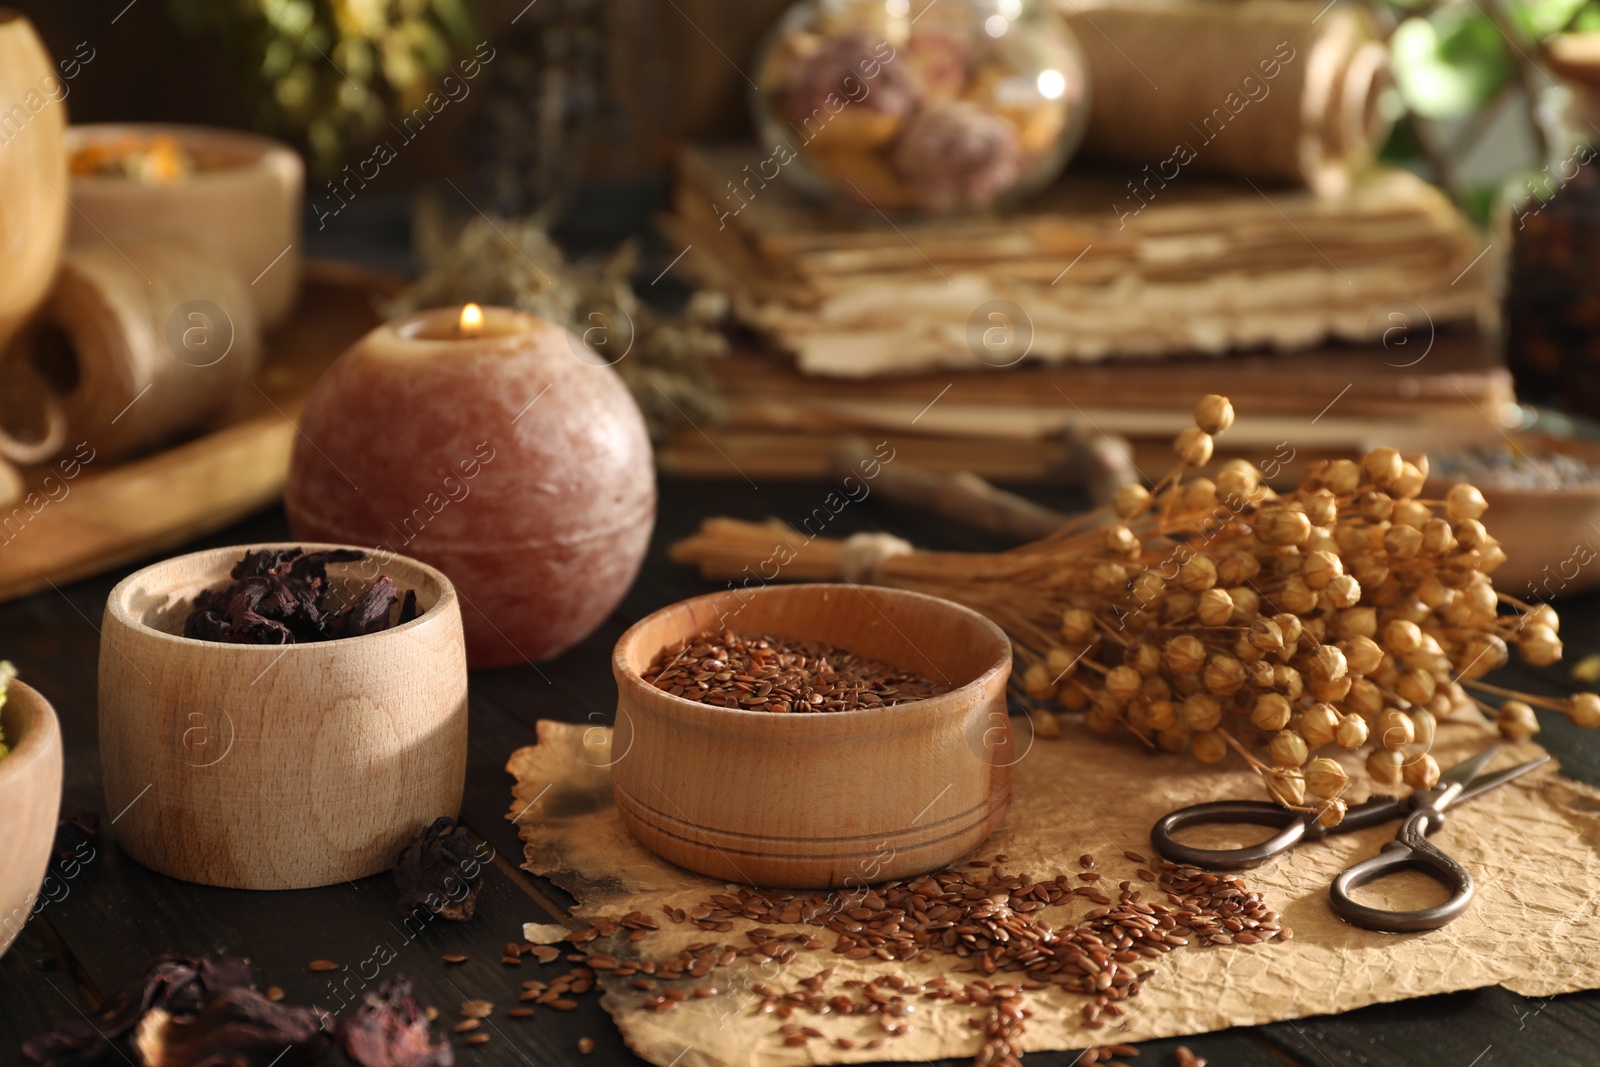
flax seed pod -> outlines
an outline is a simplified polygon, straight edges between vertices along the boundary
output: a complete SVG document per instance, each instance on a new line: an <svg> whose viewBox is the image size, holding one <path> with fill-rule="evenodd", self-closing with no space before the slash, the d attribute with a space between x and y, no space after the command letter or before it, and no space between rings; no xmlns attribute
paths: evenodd
<svg viewBox="0 0 1600 1067"><path fill-rule="evenodd" d="M1023 675L1022 684L1025 693L1031 698L1038 700L1048 699L1054 692L1055 687L1051 684L1051 676L1043 663L1037 663L1028 667Z"/></svg>
<svg viewBox="0 0 1600 1067"><path fill-rule="evenodd" d="M1193 735L1190 742L1193 753L1202 763L1215 763L1220 761L1227 755L1228 745L1219 732L1211 730Z"/></svg>
<svg viewBox="0 0 1600 1067"><path fill-rule="evenodd" d="M1412 498L1419 495L1426 481L1426 472L1408 460L1403 463L1402 472L1390 489L1397 497Z"/></svg>
<svg viewBox="0 0 1600 1067"><path fill-rule="evenodd" d="M1341 795L1349 783L1349 776L1337 761L1327 757L1317 757L1307 764L1304 771L1306 789L1309 794L1324 799L1330 799Z"/></svg>
<svg viewBox="0 0 1600 1067"><path fill-rule="evenodd" d="M1339 642L1338 646L1345 656L1349 672L1359 676L1365 676L1378 669L1383 659L1383 650L1375 641L1368 637L1358 635ZM1417 638L1420 643L1420 630Z"/></svg>
<svg viewBox="0 0 1600 1067"><path fill-rule="evenodd" d="M1192 616L1198 600L1197 596L1179 587L1168 594L1163 604L1162 615L1163 619L1169 623L1187 619Z"/></svg>
<svg viewBox="0 0 1600 1067"><path fill-rule="evenodd" d="M1491 574L1506 562L1507 556L1499 542L1491 538L1480 550L1481 554L1477 569L1484 574Z"/></svg>
<svg viewBox="0 0 1600 1067"><path fill-rule="evenodd" d="M1533 708L1525 702L1516 700L1507 700L1498 708L1497 725L1500 735L1510 741L1523 741L1529 739L1541 729Z"/></svg>
<svg viewBox="0 0 1600 1067"><path fill-rule="evenodd" d="M1219 653L1210 657L1204 669L1203 680L1206 687L1210 692L1222 696L1231 696L1241 688L1245 680L1244 666L1234 657Z"/></svg>
<svg viewBox="0 0 1600 1067"><path fill-rule="evenodd" d="M1525 626L1517 640L1518 650L1521 657L1533 666L1548 666L1560 660L1563 652L1562 642L1555 631L1543 625Z"/></svg>
<svg viewBox="0 0 1600 1067"><path fill-rule="evenodd" d="M1142 543L1129 527L1120 523L1107 527L1104 539L1105 549L1114 555L1137 558L1142 549Z"/></svg>
<svg viewBox="0 0 1600 1067"><path fill-rule="evenodd" d="M1260 476L1256 468L1244 460L1235 459L1227 462L1217 471L1216 486L1220 499L1230 510L1239 511L1252 501L1260 485Z"/></svg>
<svg viewBox="0 0 1600 1067"><path fill-rule="evenodd" d="M1394 619L1386 624L1383 629L1382 645L1384 649L1397 657L1407 655L1421 646L1423 635L1419 625L1406 619Z"/></svg>
<svg viewBox="0 0 1600 1067"><path fill-rule="evenodd" d="M1375 682L1368 678L1353 679L1350 688L1340 703L1346 711L1359 717L1364 721L1374 719L1383 709L1383 692Z"/></svg>
<svg viewBox="0 0 1600 1067"><path fill-rule="evenodd" d="M1303 677L1298 670L1288 664L1279 664L1274 669L1274 688L1284 694L1289 701L1293 702L1299 699L1303 691Z"/></svg>
<svg viewBox="0 0 1600 1067"><path fill-rule="evenodd" d="M1308 586L1317 590L1325 589L1336 578L1344 574L1342 559L1332 552L1322 551L1308 552L1301 570L1302 577Z"/></svg>
<svg viewBox="0 0 1600 1067"><path fill-rule="evenodd" d="M1433 712L1426 708L1415 708L1409 714L1413 724L1415 742L1424 752L1432 749L1437 734L1437 719Z"/></svg>
<svg viewBox="0 0 1600 1067"><path fill-rule="evenodd" d="M1349 750L1357 750L1364 746L1369 738L1369 729L1366 721L1357 713L1348 713L1341 717L1335 736L1336 743L1342 748Z"/></svg>
<svg viewBox="0 0 1600 1067"><path fill-rule="evenodd" d="M1090 574L1091 587L1099 594L1104 595L1120 593L1126 589L1129 578L1128 568L1117 562L1106 561L1096 564Z"/></svg>
<svg viewBox="0 0 1600 1067"><path fill-rule="evenodd" d="M1213 454L1214 442L1212 436L1198 427L1188 427L1178 434L1173 445L1174 452L1185 465L1191 467L1200 467L1209 462Z"/></svg>
<svg viewBox="0 0 1600 1067"><path fill-rule="evenodd" d="M1395 709L1389 709L1380 714L1373 729L1384 748L1398 752L1415 742L1415 728L1411 719L1405 712Z"/></svg>
<svg viewBox="0 0 1600 1067"><path fill-rule="evenodd" d="M1422 532L1414 527L1402 525L1392 525L1384 534L1383 547L1392 560L1408 560L1417 556L1422 546Z"/></svg>
<svg viewBox="0 0 1600 1067"><path fill-rule="evenodd" d="M1079 682L1070 679L1063 682L1055 691L1055 698L1064 710L1076 712L1081 711L1089 706L1089 697L1083 686Z"/></svg>
<svg viewBox="0 0 1600 1067"><path fill-rule="evenodd" d="M1306 790L1304 778L1298 773L1280 769L1269 773L1266 779L1268 789L1280 803L1293 807L1304 806Z"/></svg>
<svg viewBox="0 0 1600 1067"><path fill-rule="evenodd" d="M1487 502L1481 493L1475 486L1465 483L1458 483L1447 490L1445 500L1449 517L1459 522L1463 520L1477 520L1488 508Z"/></svg>
<svg viewBox="0 0 1600 1067"><path fill-rule="evenodd" d="M1248 625L1260 616L1260 596L1256 591L1248 586L1240 585L1229 588L1227 591L1233 603L1233 610L1231 621L1234 625Z"/></svg>
<svg viewBox="0 0 1600 1067"><path fill-rule="evenodd" d="M1344 819L1348 810L1346 802L1338 798L1329 798L1319 806L1317 818L1318 825L1324 828L1329 829L1340 824Z"/></svg>
<svg viewBox="0 0 1600 1067"><path fill-rule="evenodd" d="M1230 401L1225 397L1213 393L1202 398L1195 407L1194 414L1196 426L1207 434L1214 435L1223 433L1233 425L1235 414Z"/></svg>
<svg viewBox="0 0 1600 1067"><path fill-rule="evenodd" d="M1559 633L1560 625L1560 619L1558 614L1549 604L1538 604L1523 613L1521 620L1523 627L1538 626L1545 626L1553 632Z"/></svg>
<svg viewBox="0 0 1600 1067"><path fill-rule="evenodd" d="M1305 763L1309 755L1306 741L1298 734L1291 730L1285 730L1273 735L1269 743L1269 753L1277 767L1288 769L1299 768Z"/></svg>
<svg viewBox="0 0 1600 1067"><path fill-rule="evenodd" d="M1380 488L1387 488L1400 479L1403 473L1404 461L1398 450L1388 447L1380 447L1369 451L1363 458L1361 462L1362 469L1370 482Z"/></svg>
<svg viewBox="0 0 1600 1067"><path fill-rule="evenodd" d="M1182 507L1185 512L1209 512L1218 504L1216 485L1209 478L1199 477L1188 481L1182 486Z"/></svg>
<svg viewBox="0 0 1600 1067"><path fill-rule="evenodd" d="M1319 595L1319 602L1333 609L1345 609L1353 607L1362 599L1362 586L1352 575L1338 575L1331 580L1327 586Z"/></svg>
<svg viewBox="0 0 1600 1067"><path fill-rule="evenodd" d="M1049 685L1055 686L1075 675L1086 652L1074 652L1068 649L1054 648L1047 653L1043 666Z"/></svg>
<svg viewBox="0 0 1600 1067"><path fill-rule="evenodd" d="M1391 572L1383 558L1363 548L1361 552L1348 561L1348 571L1366 588L1376 588L1384 584L1390 576Z"/></svg>
<svg viewBox="0 0 1600 1067"><path fill-rule="evenodd" d="M1404 759L1399 751L1387 749L1378 749L1370 753L1367 760L1368 775L1379 785L1394 787L1401 783L1404 770Z"/></svg>
<svg viewBox="0 0 1600 1067"><path fill-rule="evenodd" d="M1232 617L1234 609L1233 599L1226 590L1214 587L1204 591L1199 597L1196 607L1196 613L1200 620L1208 626L1219 627L1228 623Z"/></svg>
<svg viewBox="0 0 1600 1067"><path fill-rule="evenodd" d="M1330 527L1337 521L1338 511L1338 500L1334 493L1325 487L1317 490L1308 497L1305 503L1306 513L1311 522L1318 527Z"/></svg>
<svg viewBox="0 0 1600 1067"><path fill-rule="evenodd" d="M1468 639L1457 654L1454 664L1458 678L1470 680L1480 678L1489 672L1505 665L1509 659L1509 652L1503 639L1494 634L1476 634Z"/></svg>
<svg viewBox="0 0 1600 1067"><path fill-rule="evenodd" d="M1359 605L1339 612L1337 631L1339 637L1345 639L1361 636L1372 638L1377 634L1377 613L1374 607Z"/></svg>
<svg viewBox="0 0 1600 1067"><path fill-rule="evenodd" d="M1423 528L1433 517L1432 511L1427 505L1415 500L1397 499L1390 516L1390 521L1395 525L1400 525L1415 529L1421 534Z"/></svg>
<svg viewBox="0 0 1600 1067"><path fill-rule="evenodd" d="M1472 549L1478 547L1487 541L1489 536L1483 524L1474 517L1458 519L1455 531L1455 536L1459 546L1464 549Z"/></svg>
<svg viewBox="0 0 1600 1067"><path fill-rule="evenodd" d="M1400 678L1395 687L1395 694L1412 705L1424 705L1435 694L1436 682L1432 674L1427 671L1419 669L1413 669L1405 672Z"/></svg>
<svg viewBox="0 0 1600 1067"><path fill-rule="evenodd" d="M1140 643L1128 652L1128 663L1144 678L1150 678L1159 672L1161 664L1161 650L1153 644L1147 643Z"/></svg>
<svg viewBox="0 0 1600 1067"><path fill-rule="evenodd" d="M1449 522L1444 519L1435 517L1427 520L1422 527L1422 551L1428 555L1439 556L1453 551L1456 547L1456 538Z"/></svg>
<svg viewBox="0 0 1600 1067"><path fill-rule="evenodd" d="M1402 778L1406 784L1417 790L1426 790L1434 788L1437 784L1441 775L1440 767L1436 759L1430 754L1423 754L1417 758L1403 764Z"/></svg>
<svg viewBox="0 0 1600 1067"><path fill-rule="evenodd" d="M1235 640L1233 655L1243 664L1249 667L1265 659L1266 654L1249 642L1248 632L1238 634ZM1246 677L1247 683L1251 675L1247 670Z"/></svg>
<svg viewBox="0 0 1600 1067"><path fill-rule="evenodd" d="M1259 513L1256 529L1257 535L1264 543L1285 547L1303 544L1310 535L1312 527L1311 520L1304 512L1286 507L1272 507Z"/></svg>
<svg viewBox="0 0 1600 1067"><path fill-rule="evenodd" d="M1283 730L1289 723L1293 709L1288 699L1280 694L1268 692L1258 696L1250 717L1252 723L1261 730L1269 733Z"/></svg>
<svg viewBox="0 0 1600 1067"><path fill-rule="evenodd" d="M1146 706L1149 725L1154 730L1164 730L1172 728L1178 721L1177 707L1172 701L1164 699L1157 699L1148 701Z"/></svg>
<svg viewBox="0 0 1600 1067"><path fill-rule="evenodd" d="M1372 488L1361 494L1355 502L1361 514L1369 523L1376 524L1387 523L1393 510L1393 500L1388 494ZM1369 530L1369 542L1375 547L1381 547L1382 529ZM1378 540L1374 544L1370 539L1375 532Z"/></svg>
<svg viewBox="0 0 1600 1067"><path fill-rule="evenodd" d="M1071 644L1080 645L1089 640L1091 636L1097 633L1097 626L1094 614L1087 610L1075 607L1064 610L1062 618L1061 631L1064 638Z"/></svg>
<svg viewBox="0 0 1600 1067"><path fill-rule="evenodd" d="M1317 703L1303 713L1300 718L1297 729L1310 749L1315 749L1333 741L1339 724L1339 714L1335 708L1325 703Z"/></svg>
<svg viewBox="0 0 1600 1067"><path fill-rule="evenodd" d="M1575 693L1569 698L1566 713L1571 721L1577 726L1583 728L1592 728L1600 726L1600 695L1587 692Z"/></svg>
<svg viewBox="0 0 1600 1067"><path fill-rule="evenodd" d="M1199 639L1191 635L1185 634L1172 638L1166 645L1164 659L1169 669L1179 676L1190 676L1198 674L1204 667L1207 656L1206 649Z"/></svg>
<svg viewBox="0 0 1600 1067"><path fill-rule="evenodd" d="M1181 753L1188 747L1189 741L1188 731L1180 727L1173 727L1162 730L1158 730L1155 736L1158 747L1165 752L1174 753Z"/></svg>
<svg viewBox="0 0 1600 1067"><path fill-rule="evenodd" d="M1113 498L1113 507L1118 517L1125 521L1134 518L1149 509L1152 499L1150 492L1142 484L1132 483L1119 487L1115 492Z"/></svg>
<svg viewBox="0 0 1600 1067"><path fill-rule="evenodd" d="M1205 556L1195 555L1188 560L1180 567L1178 579L1183 588L1192 593L1198 594L1216 585L1218 576L1216 566L1211 559Z"/></svg>
<svg viewBox="0 0 1600 1067"><path fill-rule="evenodd" d="M1132 666L1121 665L1108 672L1104 684L1105 690L1125 704L1141 693L1144 678Z"/></svg>
<svg viewBox="0 0 1600 1067"><path fill-rule="evenodd" d="M1288 579L1274 598L1275 602L1286 611L1301 616L1307 615L1317 607L1317 593L1308 586L1301 577L1296 576Z"/></svg>
<svg viewBox="0 0 1600 1067"><path fill-rule="evenodd" d="M1321 480L1323 485L1337 495L1343 497L1353 496L1359 487L1361 475L1361 468L1352 460L1340 458L1332 461L1324 471Z"/></svg>

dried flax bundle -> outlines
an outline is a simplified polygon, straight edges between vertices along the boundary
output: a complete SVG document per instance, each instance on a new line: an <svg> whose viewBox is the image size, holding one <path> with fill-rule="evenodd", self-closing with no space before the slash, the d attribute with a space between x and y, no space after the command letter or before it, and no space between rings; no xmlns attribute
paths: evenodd
<svg viewBox="0 0 1600 1067"><path fill-rule="evenodd" d="M1565 712L1580 726L1600 726L1600 696L1585 692L1557 702L1482 683L1482 676L1506 663L1513 644L1527 663L1543 666L1561 658L1558 615L1547 605L1530 605L1495 590L1489 575L1506 557L1479 520L1487 506L1476 487L1457 483L1441 501L1418 498L1428 474L1428 458L1379 447L1361 459L1316 462L1293 492L1281 495L1262 483L1260 471L1241 459L1223 464L1214 479L1192 475L1212 458L1213 438L1234 422L1231 403L1213 394L1196 406L1196 424L1174 440L1179 464L1151 490L1135 485L1121 489L1113 503L1032 544L996 554L922 552L887 534L867 534L840 541L807 538L787 527L714 519L673 548L673 559L697 564L707 578L738 581L775 572L785 579L868 581L945 597L987 614L1012 636L1019 664L1018 681L1044 734L1056 728L1047 704L1083 714L1091 731L1125 730L1149 746L1217 763L1234 751L1261 775L1272 797L1331 826L1343 819L1349 778L1337 760L1314 755L1326 746L1367 753L1366 766L1376 786L1429 788L1441 770L1429 751L1438 721L1470 702L1487 711L1507 738L1524 739L1539 729L1532 705ZM1505 700L1496 708L1468 695L1462 686Z"/></svg>

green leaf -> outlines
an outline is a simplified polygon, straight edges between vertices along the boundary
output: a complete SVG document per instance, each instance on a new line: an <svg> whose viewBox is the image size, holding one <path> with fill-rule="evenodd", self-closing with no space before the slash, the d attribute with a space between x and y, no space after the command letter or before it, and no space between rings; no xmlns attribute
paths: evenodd
<svg viewBox="0 0 1600 1067"><path fill-rule="evenodd" d="M1430 19L1410 18L1399 24L1389 43L1396 81L1407 106L1416 113L1436 120L1463 116L1487 101L1512 73L1512 59L1505 40L1496 26L1482 13L1452 8L1436 12Z"/></svg>

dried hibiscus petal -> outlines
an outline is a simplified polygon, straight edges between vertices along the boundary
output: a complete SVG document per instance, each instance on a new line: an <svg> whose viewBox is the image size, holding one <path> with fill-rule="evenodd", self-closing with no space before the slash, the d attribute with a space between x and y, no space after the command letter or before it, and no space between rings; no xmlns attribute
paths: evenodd
<svg viewBox="0 0 1600 1067"><path fill-rule="evenodd" d="M213 994L196 1014L180 1014L155 1006L142 1017L131 1040L140 1062L148 1067L192 1067L197 1064L227 1067L272 1063L275 1067L306 1067L324 1062L332 1041L321 1027L319 1014L310 1008L275 1003L251 988L228 988Z"/></svg>
<svg viewBox="0 0 1600 1067"><path fill-rule="evenodd" d="M396 905L400 916L413 916L419 908L448 919L464 921L472 917L482 880L481 869L483 858L465 830L450 817L441 817L404 846L395 863L393 874L402 892Z"/></svg>
<svg viewBox="0 0 1600 1067"><path fill-rule="evenodd" d="M338 1024L337 1039L349 1058L362 1067L453 1067L453 1050L448 1043L432 1041L428 1020L413 997L410 981L403 976L397 976L374 991L367 992L353 1013Z"/></svg>
<svg viewBox="0 0 1600 1067"><path fill-rule="evenodd" d="M202 640L252 644L287 644L327 640L373 633L388 628L390 610L399 596L393 579L384 574L356 600L337 610L325 602L331 585L326 568L331 564L357 562L367 558L366 553L346 548L306 553L302 548L248 550L230 572L234 582L224 590L203 590L195 598L183 629L184 636ZM401 621L409 621L416 613L415 591L409 591L400 612Z"/></svg>

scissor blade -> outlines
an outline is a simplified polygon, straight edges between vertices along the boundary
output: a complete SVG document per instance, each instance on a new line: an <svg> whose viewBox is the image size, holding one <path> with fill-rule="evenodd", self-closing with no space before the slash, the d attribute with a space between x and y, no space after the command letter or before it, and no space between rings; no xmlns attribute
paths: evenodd
<svg viewBox="0 0 1600 1067"><path fill-rule="evenodd" d="M1461 784L1464 788L1470 785L1487 764L1491 761L1498 751L1499 745L1491 746L1451 768L1442 775L1436 788L1442 788L1452 784Z"/></svg>
<svg viewBox="0 0 1600 1067"><path fill-rule="evenodd" d="M1523 775L1541 766L1550 761L1550 755L1546 754L1533 760L1490 774L1475 778L1466 786L1456 799L1455 803L1460 803Z"/></svg>

